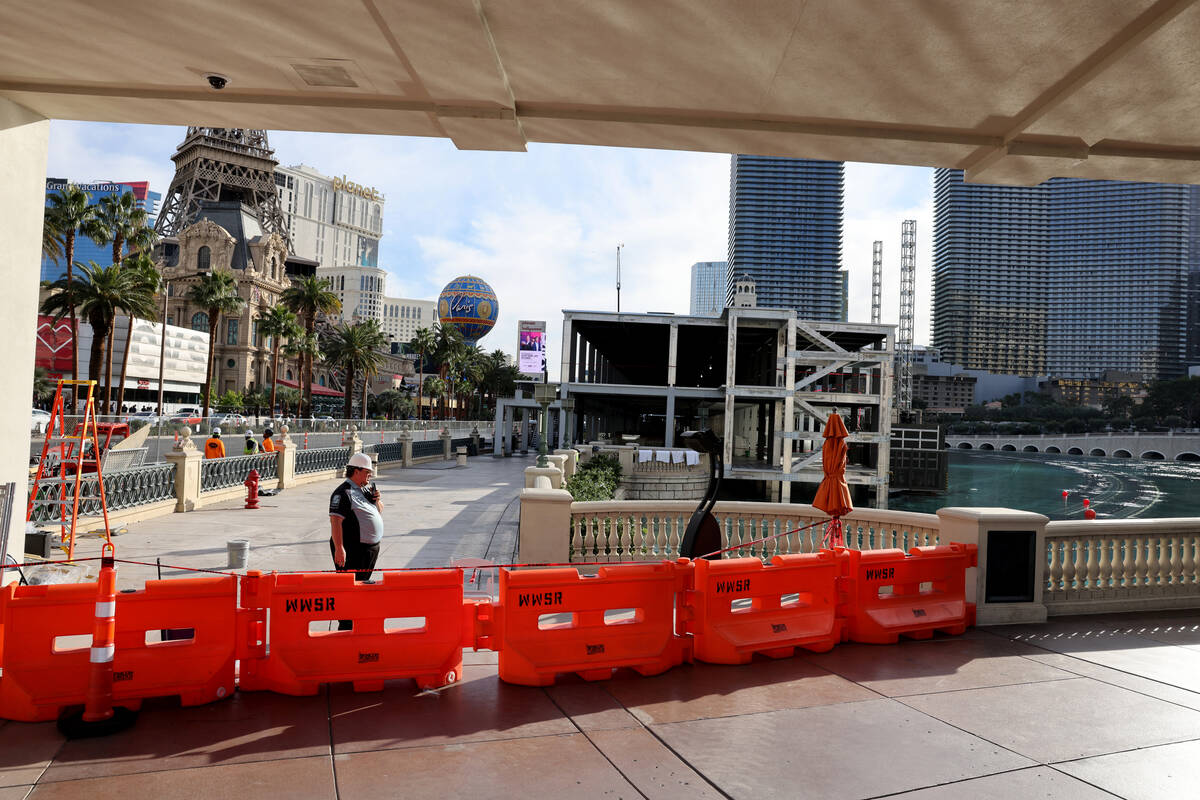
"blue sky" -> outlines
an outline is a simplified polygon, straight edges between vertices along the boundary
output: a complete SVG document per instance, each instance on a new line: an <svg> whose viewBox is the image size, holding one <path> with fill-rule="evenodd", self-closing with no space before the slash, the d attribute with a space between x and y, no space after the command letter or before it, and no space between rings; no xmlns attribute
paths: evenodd
<svg viewBox="0 0 1200 800"><path fill-rule="evenodd" d="M547 320L551 363L560 359L561 309L615 310L616 245L623 242L621 310L687 312L690 266L695 261L724 260L727 248L729 155L560 145L530 144L527 153L457 151L449 140L271 131L269 138L281 165L307 164L322 172L376 188L386 196L380 265L388 270L388 295L434 299L447 281L466 272L485 278L499 295L500 317L495 329L479 343L486 348L515 352L517 319ZM895 323L898 315L898 266L901 220L918 220L915 338L918 343L928 343L932 217L931 169L850 163L846 165L843 266L850 269L850 320L870 321L871 241L884 240L883 322ZM153 191L165 192L174 171L170 157L186 132L180 127L52 121L47 175L75 180L149 180Z"/></svg>

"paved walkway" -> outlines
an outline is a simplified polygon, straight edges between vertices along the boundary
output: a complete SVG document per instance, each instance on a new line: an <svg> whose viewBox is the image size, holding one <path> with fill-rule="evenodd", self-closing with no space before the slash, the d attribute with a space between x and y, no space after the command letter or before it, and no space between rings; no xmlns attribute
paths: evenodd
<svg viewBox="0 0 1200 800"><path fill-rule="evenodd" d="M445 566L460 558L484 558L503 564L515 560L520 490L524 483L523 470L535 462L532 456L497 459L486 455L469 459L466 467L454 467L454 461L439 461L406 469L387 465L376 478L384 506L385 535L378 567ZM328 500L339 481L330 480L288 489L275 496L261 498L259 510L244 510L244 498L206 506L193 512L168 515L129 525L128 531L113 538L118 558L152 563L161 557L163 578L183 576L184 572L169 566L223 570L227 565L227 541L244 537L251 542L248 568L264 570L325 570L333 568L328 546L329 533ZM157 575L154 567L118 564L119 587L138 588ZM101 540L81 537L75 551L80 558L99 555Z"/></svg>
<svg viewBox="0 0 1200 800"><path fill-rule="evenodd" d="M437 692L419 692L411 681L395 681L381 692L357 694L340 684L308 698L244 692L214 705L184 709L167 700L147 702L134 729L107 738L64 742L52 723L0 725L0 794L0 799L253 797L258 798L525 797L558 798L918 798L925 800L1040 798L1193 798L1200 781L1200 620L1194 612L1065 620L1038 627L970 631L964 636L887 646L841 645L829 653L737 666L688 665L652 679L619 672L611 681L586 683L571 677L546 690L507 685L496 678L496 653L468 653L463 681Z"/></svg>

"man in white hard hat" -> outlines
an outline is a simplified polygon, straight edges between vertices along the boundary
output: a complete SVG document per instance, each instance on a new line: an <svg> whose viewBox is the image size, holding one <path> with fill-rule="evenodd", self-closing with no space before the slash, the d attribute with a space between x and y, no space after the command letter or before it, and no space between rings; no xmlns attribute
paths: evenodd
<svg viewBox="0 0 1200 800"><path fill-rule="evenodd" d="M360 452L352 455L347 463L344 482L335 489L330 498L331 548L335 568L341 571L355 571L357 581L369 580L377 560L384 528L381 514L382 504L377 487L372 483L373 464L369 455ZM340 620L338 630L345 630L353 628L350 620Z"/></svg>

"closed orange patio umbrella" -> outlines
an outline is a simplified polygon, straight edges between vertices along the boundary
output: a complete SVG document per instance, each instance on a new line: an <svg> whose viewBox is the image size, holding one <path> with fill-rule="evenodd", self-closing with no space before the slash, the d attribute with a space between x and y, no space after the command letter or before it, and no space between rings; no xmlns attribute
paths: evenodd
<svg viewBox="0 0 1200 800"><path fill-rule="evenodd" d="M847 430L840 416L834 411L828 418L823 433L822 461L824 476L811 505L825 512L833 518L826 528L824 544L839 546L844 544L840 517L853 510L849 488L844 476L848 459Z"/></svg>

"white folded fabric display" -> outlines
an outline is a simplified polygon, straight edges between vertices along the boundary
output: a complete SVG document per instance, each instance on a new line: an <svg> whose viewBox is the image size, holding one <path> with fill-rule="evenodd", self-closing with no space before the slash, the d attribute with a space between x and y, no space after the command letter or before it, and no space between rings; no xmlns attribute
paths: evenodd
<svg viewBox="0 0 1200 800"><path fill-rule="evenodd" d="M671 450L671 459L672 463L685 463L686 455L686 451L682 450Z"/></svg>
<svg viewBox="0 0 1200 800"><path fill-rule="evenodd" d="M686 459L686 464L690 466L698 465L700 461L700 453L690 450L685 451Z"/></svg>
<svg viewBox="0 0 1200 800"><path fill-rule="evenodd" d="M655 460L664 463L671 463L671 451L667 450L655 450Z"/></svg>
<svg viewBox="0 0 1200 800"><path fill-rule="evenodd" d="M651 461L655 452L648 449L639 449L637 452L637 457L638 463L645 463Z"/></svg>

